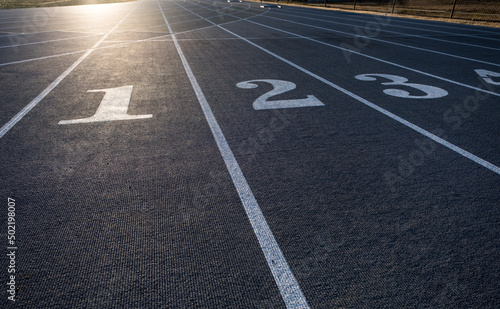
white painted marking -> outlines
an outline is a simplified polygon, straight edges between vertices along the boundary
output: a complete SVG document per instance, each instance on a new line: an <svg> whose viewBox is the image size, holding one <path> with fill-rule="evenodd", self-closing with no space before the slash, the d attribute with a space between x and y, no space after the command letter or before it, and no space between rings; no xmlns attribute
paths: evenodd
<svg viewBox="0 0 500 309"><path fill-rule="evenodd" d="M495 92L489 91L481 88L468 85L435 75L428 73L415 69L408 67L392 62L388 61L359 52L349 49L340 47L335 45L324 42L308 37L284 30L256 22L251 20L246 20L249 22L264 27L292 35L314 42L350 53L354 54L370 59L397 67L427 76L451 83L457 85L467 88L475 90L479 92L487 93L500 98L500 94Z"/></svg>
<svg viewBox="0 0 500 309"><path fill-rule="evenodd" d="M246 19L248 22L291 35L311 41L327 46L339 49L345 52L354 54L370 59L374 60L411 71L427 76L435 78L444 81L467 88L472 89L479 92L487 93L494 96L500 97L500 94L495 92L486 90L479 87L472 86L452 80L428 73L415 69L368 55L358 52L354 50L341 47L331 44L298 34L277 28L256 22L249 19ZM265 15L261 15L264 17L271 18L284 21L316 28L321 28L323 27L318 27L310 25L272 17ZM216 26L227 31L230 31L218 25ZM237 18L239 17L229 14L225 14ZM499 64L491 64L496 66L500 66ZM325 30L333 30L326 28L322 29ZM204 18L194 13L193 13L201 18ZM346 33L350 35L352 34Z"/></svg>
<svg viewBox="0 0 500 309"><path fill-rule="evenodd" d="M262 79L260 80L251 80L238 83L236 86L242 89L251 89L259 87L255 82L264 82L272 85L273 89L262 95L253 102L253 108L256 110L290 108L324 106L324 104L313 95L308 95L307 98L301 99L278 100L270 101L266 100L272 97L296 89L296 84L288 81L269 79Z"/></svg>
<svg viewBox="0 0 500 309"><path fill-rule="evenodd" d="M303 72L310 76L351 97L366 105L415 131L431 139L453 151L488 169L493 172L500 175L500 167L497 166L463 149L435 135L400 117L357 95L327 80L278 55L243 37L227 29L220 25L215 25L219 28L237 37L251 45ZM287 32L277 28L269 27L280 31ZM252 23L260 24L249 20L247 20ZM293 35L293 33L288 32L289 33ZM498 94L493 93L494 94L498 96Z"/></svg>
<svg viewBox="0 0 500 309"><path fill-rule="evenodd" d="M42 44L53 42L57 42L67 40L72 40L79 39L87 37L99 36L103 34L89 34L89 35L64 38L52 40L34 42L19 44L15 44L0 46L0 49L7 48L13 48L22 46ZM114 34L124 33L129 32L143 32L140 30L148 30L156 28L164 27L164 24L159 26L153 26L136 28L125 30L119 31L115 31ZM24 35L16 34L18 35L9 35L9 37L21 37L17 41L24 41ZM58 31L49 31L52 32L60 32L64 33L69 31L62 31L56 30ZM11 39L11 43L17 40ZM109 40L106 40L106 44L110 42ZM25 34L31 36L34 34ZM42 33L48 33L46 32L39 32ZM71 31L73 33L76 31ZM80 51L83 52L85 51Z"/></svg>
<svg viewBox="0 0 500 309"><path fill-rule="evenodd" d="M498 32L491 31L487 31L475 29L471 29L469 24L467 26L455 24L457 26L444 26L443 23L440 25L435 24L431 24L431 22L422 20L419 23L417 20L409 21L404 21L405 17L403 16L390 16L391 20L391 26L396 27L405 28L415 30L421 30L429 32L440 33L445 34L448 36L466 36L474 38L483 39L491 39L469 34L460 34L455 31L459 30L472 31L477 32L481 32L496 35L498 35ZM420 26L433 27L446 28L453 29L455 32L449 32L420 28L413 26L409 27L397 25L394 23L400 23L415 24ZM361 22L373 22L373 17L370 16L365 19L363 15L357 14L356 19L348 18L343 18L337 15L333 16L336 19L353 20ZM305 11L307 10L303 10L299 13L302 15L305 14L310 15L326 17L333 17L331 16L326 16L323 14L316 14ZM467 29L464 27L470 27ZM450 23L449 25L454 25Z"/></svg>
<svg viewBox="0 0 500 309"><path fill-rule="evenodd" d="M25 31L26 26L24 25L22 26L8 27L0 28L0 32L11 32L7 30L13 29L20 30L24 31L20 34L22 35L29 35L39 33L41 32L29 32ZM82 21L77 20L73 20L70 22L66 22L60 23L50 22L50 26L54 26L65 25L69 24L82 23ZM102 19L99 20L86 20L85 22L87 25L86 27L79 27L67 28L70 29L82 29L90 27L88 25L94 25L94 23L98 21L102 22ZM31 26L27 28L34 29L39 28L34 26ZM111 23L107 22L109 23L105 23L102 25L108 25ZM49 30L52 31L57 31L57 29L55 30Z"/></svg>
<svg viewBox="0 0 500 309"><path fill-rule="evenodd" d="M182 38L184 39L179 38L176 40L181 41L230 41L241 40L238 38L234 37L231 37L227 38ZM261 37L250 37L249 40L282 40L283 38L295 40L300 40L300 38L294 37L281 37L277 38ZM170 38L167 38L163 39L157 39L151 40L154 42L161 42L172 41L172 39ZM210 26L213 27L215 26ZM111 41L106 41L109 42Z"/></svg>
<svg viewBox="0 0 500 309"><path fill-rule="evenodd" d="M59 125L72 124L113 121L126 120L131 120L152 118L153 114L141 115L128 115L128 109L133 89L133 86L125 86L121 87L97 90L90 90L87 92L105 92L104 98L103 98L101 103L96 112L93 116L85 118L70 120L63 120L58 123Z"/></svg>
<svg viewBox="0 0 500 309"><path fill-rule="evenodd" d="M48 59L78 54L85 53L85 52L90 50L91 49L87 50L84 50L72 52L65 53L47 56L22 60L15 61L6 63L2 63L1 62L0 67L5 66L19 64L35 61Z"/></svg>
<svg viewBox="0 0 500 309"><path fill-rule="evenodd" d="M160 10L172 36L173 41L185 70L209 125L223 159L231 177L252 227L259 243L287 308L309 308L309 307L300 287L287 262L251 190L232 151L229 146L225 137L196 79L168 22L158 1L156 0ZM185 8L184 9L215 25L214 23ZM177 5L182 8L178 3L174 2Z"/></svg>
<svg viewBox="0 0 500 309"><path fill-rule="evenodd" d="M1 63L0 66L4 66L24 63L29 62L54 58L83 53L90 51L100 50L112 48L117 47L121 47L132 44L151 41L160 40L160 39L170 37L170 34L165 35L161 35L145 39L133 40L115 44L105 46L96 48L92 48L78 51L59 54L52 55L36 58L22 60L5 63ZM177 33L179 34L188 33L207 29L215 27L213 26L209 26L192 30L188 30ZM225 24L229 24L238 21L232 21ZM105 41L108 43L111 41Z"/></svg>
<svg viewBox="0 0 500 309"><path fill-rule="evenodd" d="M0 46L0 49L9 48L14 48L24 46L34 45L51 43L56 42L58 42L70 40L79 40L85 38L91 37L98 36L98 34L90 34L92 35L79 36L50 40L34 42L18 44L14 44L2 46Z"/></svg>
<svg viewBox="0 0 500 309"><path fill-rule="evenodd" d="M3 126L0 130L0 139L15 125L43 99L65 78L86 58L123 22L143 1L139 1L114 27L97 42L93 46L90 50L89 50L76 61L67 69L43 91L17 114Z"/></svg>
<svg viewBox="0 0 500 309"><path fill-rule="evenodd" d="M496 82L491 79L490 77L500 77L500 73L499 72L495 72L482 69L476 69L475 72L488 83L496 86L500 85L500 81Z"/></svg>
<svg viewBox="0 0 500 309"><path fill-rule="evenodd" d="M262 17L278 20L300 25L327 31L344 34L349 36L362 38L368 40L378 41L387 44L399 46L412 49L428 52L445 56L464 60L474 62L500 67L500 64L489 62L471 58L460 56L428 49L394 42L358 34L354 34L347 32L336 30L329 28L312 25L309 24L292 21L285 19L269 16L267 15ZM354 51L350 51L354 53Z"/></svg>
<svg viewBox="0 0 500 309"><path fill-rule="evenodd" d="M101 47L88 49L77 51L59 54L52 55L41 57L22 60L15 61L6 63L0 63L0 67L5 66L25 63L29 62L54 58L83 53L87 52L92 49L94 50L99 50L117 47L120 47L131 44L145 42L158 40L163 38L170 37L170 34L164 35L163 34L158 36L145 39L133 40ZM176 34L182 34L189 33L204 30L216 27L212 25L208 26L179 32ZM221 24L230 24L234 23L261 15L266 13L267 11L262 13L244 18L239 18L239 20L224 22ZM121 33L126 32L129 30L125 30L113 33ZM251 7L248 4L248 8L241 11L242 12L247 10ZM184 23L183 21L178 23L173 23L170 25ZM150 27L146 27L144 28L137 28L140 29L145 29ZM220 13L224 15L229 15L227 14ZM194 19L190 21L195 21ZM153 28L159 26L154 26ZM39 33L44 33L43 31ZM219 16L220 14L216 15Z"/></svg>
<svg viewBox="0 0 500 309"><path fill-rule="evenodd" d="M382 91L386 94L393 96L402 98L415 99L432 99L444 97L448 95L448 92L443 89L434 86L412 83L407 83L408 79L400 76L387 74L363 74L355 76L355 78L362 81L375 81L379 77L385 78L391 80L391 82L383 82L382 85L392 85L405 86L413 88L421 91L427 94L423 95L412 95L407 91L399 89L386 89Z"/></svg>
<svg viewBox="0 0 500 309"><path fill-rule="evenodd" d="M388 29L380 29L380 22L377 22L376 19L369 22L353 19L348 18L334 17L337 19L341 19L353 21L358 22L363 22L366 24L357 26L355 24L338 22L322 19L317 18L305 17L303 14L299 16L294 14L288 14L280 12L275 12L277 14L311 20L318 21L326 23L343 25L361 27L368 27L371 25L375 27L374 31L377 31L413 37L429 40L433 40L448 43L460 45L469 46L480 48L500 51L500 49L496 48L479 45L467 43L448 40L440 39L432 36L424 35L418 35L401 32L386 30ZM403 26L398 26L391 24L391 26L396 27L401 27ZM406 28L415 29L409 27L402 27ZM370 38L374 38L371 35ZM389 24L386 25L389 26Z"/></svg>

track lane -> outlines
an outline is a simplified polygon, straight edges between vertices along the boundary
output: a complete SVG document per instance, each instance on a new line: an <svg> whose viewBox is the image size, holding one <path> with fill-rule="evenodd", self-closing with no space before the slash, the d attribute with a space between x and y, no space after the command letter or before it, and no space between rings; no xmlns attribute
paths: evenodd
<svg viewBox="0 0 500 309"><path fill-rule="evenodd" d="M426 27L424 28L418 28L427 31L438 31L445 32L448 34L453 35L457 33L461 34L474 36L481 34L498 38L498 32L496 28L473 25L449 23L441 21L423 20L406 18L397 16L389 16L392 22L391 24L395 26L400 26L407 29L414 29L416 24L419 27ZM388 15L368 14L353 12L337 12L335 17L332 19L343 20L353 20L374 21L382 16L386 16ZM308 8L304 9L295 7L287 7L287 11L296 12L302 14L323 17L331 17L331 13L320 9Z"/></svg>
<svg viewBox="0 0 500 309"><path fill-rule="evenodd" d="M333 29L346 31L359 36L369 37L371 39L380 39L387 40L391 42L396 42L405 43L409 37L413 38L417 38L416 42L421 42L414 46L425 45L430 46L438 51L452 53L461 52L461 50L452 49L458 45L493 50L498 50L498 47L494 47L490 46L455 41L448 39L442 39L446 36L436 36L412 34L405 28L406 32L389 30L386 28L391 28L391 18L385 17L380 17L368 22L353 20L350 23L322 18L314 18L303 15L299 16L279 11L280 12L272 11L274 16L283 18L287 17L290 21L292 16L294 21L300 21L304 23L318 22L326 28L328 24ZM433 44L428 41L436 41L441 44ZM450 32L447 37L451 38L454 35Z"/></svg>
<svg viewBox="0 0 500 309"><path fill-rule="evenodd" d="M182 72L181 60L177 57L172 42L147 42L142 44L95 51L65 79L20 123L0 141L3 161L2 195L12 195L27 207L17 213L25 221L19 225L19 238L24 240L19 263L23 265L23 284L28 287L19 292L19 300L28 306L67 307L81 305L98 308L111 306L168 307L257 307L271 303L278 309L284 305L227 173L187 78ZM90 89L111 88L130 84L134 85L129 111L131 115L154 114L151 120L106 122L83 125L58 125L60 120L91 116L96 111L103 93L86 93ZM45 286L43 291L32 287ZM151 2L143 2L152 9Z"/></svg>
<svg viewBox="0 0 500 309"><path fill-rule="evenodd" d="M417 119L414 120L418 122L416 128L413 123L407 123L407 120L403 119L398 121L418 131L427 136L433 138L435 141L442 140L439 142L445 144L458 153L465 156L497 173L500 171L496 162L495 149L491 150L490 145L497 143L498 136L489 134L483 135L486 140L478 146L475 138L470 139L469 135L465 135L460 132L454 132L454 135L460 139L466 138L464 145L470 152L465 151L438 138L436 136L432 137L428 133L437 130L441 131L445 121L448 124L455 122L453 128L456 131L462 123L463 118L468 118L472 114L469 112L475 112L479 106L483 106L482 115L484 115L490 119L488 126L495 126L495 118L496 110L487 105L485 110L485 104L480 104L478 97L480 97L481 101L486 100L494 100L495 98L490 96L493 95L499 96L496 92L490 91L495 89L490 87L492 85L480 85L477 87L468 86L461 83L453 82L461 86L465 86L468 88L473 88L476 92L469 91L468 93L463 91L463 89L458 88L451 94L458 95L457 100L465 105L467 105L471 99L474 103L474 108L468 112L466 111L459 114L459 116L454 115L454 113L459 113L456 106L454 110L449 111L449 104L446 110L444 110L442 105L438 106L439 108L436 114L435 110L430 110L430 116L423 122ZM313 59L319 48L313 44L307 44L298 48L297 43L301 41L295 41L291 42L291 46L286 46L283 44L276 44L276 41L272 41L270 46L272 46L270 53L273 51L280 50L281 54L285 53L293 63L302 63L302 66L296 68L311 68L311 63L306 59ZM318 79L322 79L328 84L330 79L331 80L339 79L335 71L331 72L327 69L325 71L325 67L323 63L315 63L316 67L312 69L309 69L309 72L322 72L318 78ZM345 65L340 71L352 71L356 72L356 65L349 63L351 62L345 63L341 60L340 63L333 64L332 66L339 70L338 65ZM399 78L407 79L409 75L403 71L404 72L392 70L390 72L384 74L390 74ZM239 29L235 31L246 31L246 27L239 24L229 25L230 29ZM472 147L477 147L479 152L488 159L485 160L470 153L471 151L473 154L476 149ZM383 102L390 100L392 98L378 94L377 92L374 97L378 97L383 100ZM267 26L268 28L282 33L293 34L293 33L279 29L275 27ZM392 62L388 63L418 73L423 71L413 69L395 64ZM297 35L300 37L316 43L323 43L320 41L311 39L306 36ZM378 106L372 107L395 119L399 118L387 114L387 110L380 110ZM422 110L417 113L410 115L409 119L414 119L415 116L419 117ZM399 97L396 97L394 102L396 103L395 107L401 106ZM370 106L372 103L361 98L359 100ZM481 96L477 90L481 90L485 92L489 95ZM299 55L294 52L296 50L304 50L305 52ZM409 79L419 81L418 75ZM324 80L322 76L329 76L333 76L329 79ZM450 80L431 75L432 76L449 82ZM421 127L417 127L422 126L427 129L427 133L422 131ZM341 59L340 55L336 57L332 55L332 59ZM444 92L446 96L449 94L445 89L439 88ZM262 26L264 25L253 21L248 21ZM250 30L255 33L259 32L259 30L254 29ZM353 77L362 73L358 70L357 74L353 74ZM362 68L365 69L365 65L360 61ZM359 53L355 54L366 57L366 55ZM477 130L476 132L471 134L471 136L476 136ZM318 54L328 54L326 51L325 52L321 52ZM397 109L401 112L406 112L406 110ZM377 58L375 59L381 62L386 62ZM331 47L336 47L335 45L327 44ZM428 85L428 83L423 83L419 85ZM309 51L313 54L304 54ZM266 48L267 44L263 44L264 48ZM428 120L434 121L434 125L432 122L428 122ZM494 160L493 166L490 160ZM271 35L278 35L275 33L271 33ZM429 105L418 105L421 107ZM482 90L488 88L492 90ZM351 91L351 96L356 96L352 93ZM393 72L402 72L397 74ZM310 75L315 75L314 73L310 73ZM332 86L337 87L336 85L332 84ZM462 105L457 108L461 109ZM346 82L344 78L342 82ZM418 99L418 95L414 96ZM452 103L455 99L451 99ZM251 37L254 34L250 33ZM381 66L377 66L379 69ZM489 114L490 111L493 114Z"/></svg>
<svg viewBox="0 0 500 309"><path fill-rule="evenodd" d="M233 149L240 149L237 157L280 243L312 307L329 307L339 305L348 307L383 306L389 302L394 306L446 305L453 306L463 301L472 302L477 292L487 299L483 304L492 301L494 288L472 280L464 284L468 287L451 299L443 300L444 289L435 288L443 282L454 280L455 272L450 264L432 264L428 258L439 256L438 260L461 256L470 256L475 252L488 252L496 246L491 240L495 219L498 215L495 205L498 195L492 190L499 182L498 176L468 162L444 149L427 144L427 154L414 170L398 175L398 160L413 159L423 141L415 132L397 130L397 124L375 113L360 110L346 99L341 99L317 112L292 111L293 115L285 131L271 129L280 118L270 112L263 116L252 115L249 100L246 107L235 104L242 90L229 87L248 73L256 72L274 79L279 74L300 81L321 98L338 98L340 95L320 95L325 88L297 77L300 73L277 63L270 67L271 58L257 49L246 48L247 61L252 63L252 70L248 70L244 61L234 60L217 69L218 83L214 83L209 68L214 59L233 59L228 55L243 54L234 50L237 44L217 46L221 41L204 41L208 34L199 36L199 41L204 43L203 52L216 55L203 67L195 39L185 42L188 59L197 59L198 68L194 72L200 81L206 93L214 93L206 99L218 102L215 112ZM488 231L481 229L481 239L489 239L482 248L463 247L459 245L466 235L460 231L470 229L477 224L493 229ZM472 264L487 267L492 261L492 255L474 255ZM240 34L253 36L255 28L242 25ZM302 47L291 48L281 42L281 50L308 50ZM224 100L216 95L221 92L233 94ZM418 242L412 237L415 228L420 229ZM420 219L431 211L433 220ZM421 272L418 265L433 265ZM327 275L334 269L342 276ZM262 37L257 43L271 44ZM399 180L392 182L391 175L398 176ZM481 211L485 211L489 214L482 218ZM240 23L233 23L230 27L239 27ZM266 92L267 87L257 93ZM394 185L393 191L388 184Z"/></svg>

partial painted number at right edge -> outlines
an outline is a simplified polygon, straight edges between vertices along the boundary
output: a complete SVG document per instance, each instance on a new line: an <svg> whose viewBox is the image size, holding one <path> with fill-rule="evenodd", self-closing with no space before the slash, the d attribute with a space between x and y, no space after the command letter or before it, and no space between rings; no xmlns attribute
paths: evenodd
<svg viewBox="0 0 500 309"><path fill-rule="evenodd" d="M482 69L476 69L475 71L479 76L480 77L484 79L487 83L498 86L500 85L500 78L498 82L496 82L491 78L494 77L500 77L500 73L486 70Z"/></svg>

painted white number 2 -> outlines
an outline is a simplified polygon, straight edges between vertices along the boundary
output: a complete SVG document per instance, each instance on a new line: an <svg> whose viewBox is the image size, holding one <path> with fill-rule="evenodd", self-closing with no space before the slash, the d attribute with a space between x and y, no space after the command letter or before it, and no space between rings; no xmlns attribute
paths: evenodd
<svg viewBox="0 0 500 309"><path fill-rule="evenodd" d="M91 117L71 120L63 120L59 122L60 125L69 124L74 124L109 121L124 120L129 120L150 118L154 115L149 114L145 115L128 115L128 109L132 93L133 85L120 87L96 90L90 90L87 92L106 92L95 114Z"/></svg>
<svg viewBox="0 0 500 309"><path fill-rule="evenodd" d="M500 77L500 73L486 70L482 69L476 69L475 72L488 83L494 85L500 85L500 81L498 82L496 82L490 78L493 77Z"/></svg>
<svg viewBox="0 0 500 309"><path fill-rule="evenodd" d="M425 95L411 95L408 91L399 89L386 89L382 91L386 94L393 96L402 98L415 99L431 99L440 98L448 95L448 92L443 89L434 86L412 83L407 83L408 79L403 77L394 75L386 74L363 74L355 76L355 78L362 81L375 81L379 77L391 80L391 82L383 82L382 85L388 85L405 86L410 87L416 89L425 93Z"/></svg>
<svg viewBox="0 0 500 309"><path fill-rule="evenodd" d="M291 108L303 107L320 106L324 106L324 104L313 95L308 95L306 99L278 100L270 101L266 100L277 95L282 94L295 89L297 85L288 81L269 79L263 79L261 80L253 80L241 82L235 85L242 89L253 89L259 86L254 82L263 82L271 84L274 88L272 90L262 95L253 102L253 108L256 110L272 109Z"/></svg>

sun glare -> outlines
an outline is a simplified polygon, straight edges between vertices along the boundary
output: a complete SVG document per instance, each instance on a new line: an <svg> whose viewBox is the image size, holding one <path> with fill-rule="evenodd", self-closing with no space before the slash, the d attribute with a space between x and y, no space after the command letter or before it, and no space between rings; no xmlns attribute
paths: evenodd
<svg viewBox="0 0 500 309"><path fill-rule="evenodd" d="M97 21L101 21L112 20L116 17L120 17L123 11L116 6L116 3L98 3L98 0L85 0L87 1L82 1L83 5L74 6L74 9L78 11L78 14L88 17L89 25L91 25Z"/></svg>

